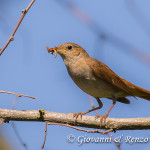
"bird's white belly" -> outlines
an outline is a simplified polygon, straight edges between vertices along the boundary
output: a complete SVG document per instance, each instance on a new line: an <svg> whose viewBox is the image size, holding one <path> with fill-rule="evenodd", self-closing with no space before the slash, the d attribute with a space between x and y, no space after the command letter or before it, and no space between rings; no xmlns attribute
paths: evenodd
<svg viewBox="0 0 150 150"><path fill-rule="evenodd" d="M101 97L99 98L104 97L111 98L116 95L113 95L116 93L117 94L119 91L116 89L111 85L103 80L102 80L98 78L96 79L97 78L88 79L80 77L76 78L72 77L73 81L75 82L78 87L88 94L95 97Z"/></svg>
<svg viewBox="0 0 150 150"><path fill-rule="evenodd" d="M114 92L113 92L114 90L109 86L111 85L109 85L105 82L101 80L97 81L87 81L86 84L81 81L75 82L82 90L88 94L93 96L96 97L112 97Z"/></svg>
<svg viewBox="0 0 150 150"><path fill-rule="evenodd" d="M71 66L72 67L68 66L67 67L68 72L72 79L80 89L81 89L88 94L94 97L100 97L98 98L104 97L111 98L115 96L116 97L120 91L119 91L110 84L104 80L100 79L100 78L93 74L92 70L85 64L80 65L80 61L74 63L74 65L72 62ZM76 63L77 63L79 64L77 65ZM76 67L79 66L81 67Z"/></svg>

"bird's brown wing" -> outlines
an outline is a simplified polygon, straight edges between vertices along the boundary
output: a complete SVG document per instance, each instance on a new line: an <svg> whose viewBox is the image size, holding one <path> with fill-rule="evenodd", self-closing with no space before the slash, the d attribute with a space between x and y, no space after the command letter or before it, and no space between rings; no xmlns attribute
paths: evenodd
<svg viewBox="0 0 150 150"><path fill-rule="evenodd" d="M93 58L89 57L85 60L87 65L91 68L95 75L109 83L115 87L116 87L122 90L128 94L126 95L133 96L135 95L133 94L131 89L127 86L123 79L113 72L108 66L101 62Z"/></svg>

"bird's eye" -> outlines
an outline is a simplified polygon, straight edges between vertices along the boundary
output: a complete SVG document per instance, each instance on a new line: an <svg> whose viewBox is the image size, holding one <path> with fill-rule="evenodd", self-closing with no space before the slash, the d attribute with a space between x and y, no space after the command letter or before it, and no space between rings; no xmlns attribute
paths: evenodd
<svg viewBox="0 0 150 150"><path fill-rule="evenodd" d="M72 48L72 46L70 44L68 47L68 50L71 50Z"/></svg>

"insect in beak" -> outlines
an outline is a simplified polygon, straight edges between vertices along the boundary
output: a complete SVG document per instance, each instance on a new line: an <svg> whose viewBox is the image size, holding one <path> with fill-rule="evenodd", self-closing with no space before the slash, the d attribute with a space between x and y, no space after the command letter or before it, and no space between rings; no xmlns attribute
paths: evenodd
<svg viewBox="0 0 150 150"><path fill-rule="evenodd" d="M57 47L51 48L50 48L47 46L48 53L52 53L51 54L55 53L54 59L55 58L57 57Z"/></svg>

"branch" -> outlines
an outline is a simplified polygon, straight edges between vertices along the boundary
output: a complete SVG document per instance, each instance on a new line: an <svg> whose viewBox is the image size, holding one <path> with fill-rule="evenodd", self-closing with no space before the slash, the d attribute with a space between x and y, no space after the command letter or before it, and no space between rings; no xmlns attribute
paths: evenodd
<svg viewBox="0 0 150 150"><path fill-rule="evenodd" d="M110 132L104 131L106 132L108 137L111 138L112 141L118 149L119 150L121 150L121 143L116 143L114 139L109 133ZM95 108L95 106L91 96L89 95L88 95L92 108ZM95 110L95 114L98 116L99 116L98 112L99 111ZM111 130L110 131L111 133Z"/></svg>
<svg viewBox="0 0 150 150"><path fill-rule="evenodd" d="M150 22L146 17L140 8L139 6L138 8L137 1L133 0L132 1L130 0L125 0L125 4L126 4L129 11L136 21L138 21L139 24L145 32L147 34L150 36Z"/></svg>
<svg viewBox="0 0 150 150"><path fill-rule="evenodd" d="M9 38L5 44L1 50L0 48L0 56L2 54L10 42L14 40L14 36L23 19L26 14L32 5L35 1L36 0L32 0L31 2L26 9L22 10L22 14L15 28Z"/></svg>
<svg viewBox="0 0 150 150"><path fill-rule="evenodd" d="M5 120L2 118L0 118L0 129L2 125Z"/></svg>
<svg viewBox="0 0 150 150"><path fill-rule="evenodd" d="M22 146L26 149L24 150L29 150L27 144L24 143L21 137L18 132L18 130L17 130L15 125L14 122L12 122L12 126L17 137Z"/></svg>
<svg viewBox="0 0 150 150"><path fill-rule="evenodd" d="M75 127L68 124L55 123L49 122L48 125L56 125L65 126L76 130L83 131L89 133L98 133L105 134L110 132L114 130L112 129L106 130L106 131L92 130L87 130Z"/></svg>
<svg viewBox="0 0 150 150"><path fill-rule="evenodd" d="M34 99L35 99L37 98L32 96L20 94L11 92L4 91L0 91L0 93L5 93L15 95L19 97L26 97Z"/></svg>
<svg viewBox="0 0 150 150"><path fill-rule="evenodd" d="M45 122L45 134L43 144L42 143L41 149L44 149L45 144L47 135L47 128L48 122Z"/></svg>
<svg viewBox="0 0 150 150"><path fill-rule="evenodd" d="M101 127L100 124L100 120L95 118L94 116L83 116L82 119L78 118L76 125L74 122L75 118L73 117L73 113L65 114L67 113L59 113L47 111L35 110L16 110L0 109L0 118L5 120L6 121L37 121L44 122L46 121L56 123L68 124L73 126L77 126L90 128L103 129L123 130L133 130L150 129L150 118L108 118L106 119L106 123L103 123Z"/></svg>

